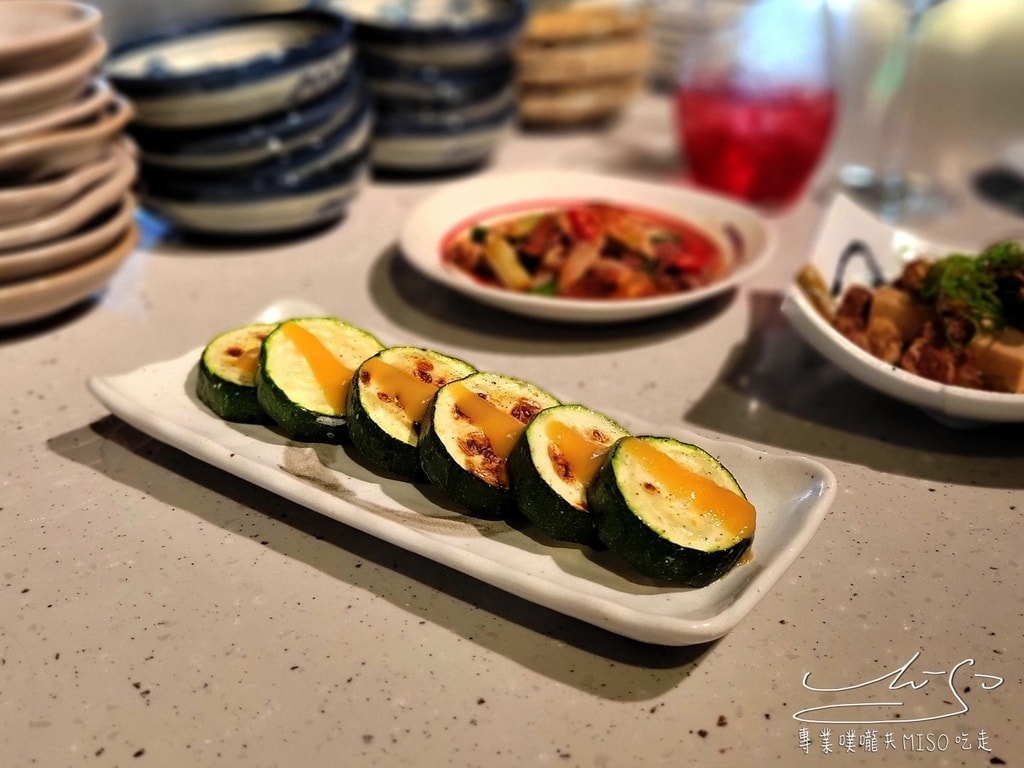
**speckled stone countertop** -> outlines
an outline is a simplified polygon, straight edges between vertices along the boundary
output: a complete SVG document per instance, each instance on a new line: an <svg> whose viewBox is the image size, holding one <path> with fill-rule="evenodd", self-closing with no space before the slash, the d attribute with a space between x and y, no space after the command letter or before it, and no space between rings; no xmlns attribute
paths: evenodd
<svg viewBox="0 0 1024 768"><path fill-rule="evenodd" d="M778 313L779 297L803 258L820 216L822 181L808 200L775 220L781 241L773 264L740 290L695 311L619 328L549 326L467 308L411 271L394 249L396 227L410 207L442 182L374 182L361 192L343 224L299 239L230 248L181 243L148 229L146 239L96 304L49 322L0 334L0 377L6 403L0 419L0 764L6 768L77 766L460 766L1015 765L1023 758L1021 513L1024 509L1024 429L1007 425L958 432L858 384L808 349ZM773 451L812 456L835 472L840 492L802 555L737 627L716 643L678 648L640 644L526 602L270 494L154 440L109 414L86 390L85 380L181 355L282 297L306 298L387 338L436 346L499 370L509 370L587 403ZM666 102L650 95L616 127L571 135L512 135L488 171L569 166L664 180L676 168ZM878 678L871 700L900 702L873 724L807 724L793 714L870 695L856 685ZM981 240L1023 225L965 196L938 231Z"/></svg>

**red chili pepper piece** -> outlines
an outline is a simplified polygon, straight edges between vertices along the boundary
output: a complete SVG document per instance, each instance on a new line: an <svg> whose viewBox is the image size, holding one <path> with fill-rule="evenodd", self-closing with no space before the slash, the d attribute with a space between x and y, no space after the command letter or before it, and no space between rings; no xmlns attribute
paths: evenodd
<svg viewBox="0 0 1024 768"><path fill-rule="evenodd" d="M584 207L566 209L566 215L574 236L579 239L586 240L594 240L599 236L601 229L601 224L599 218L591 209Z"/></svg>

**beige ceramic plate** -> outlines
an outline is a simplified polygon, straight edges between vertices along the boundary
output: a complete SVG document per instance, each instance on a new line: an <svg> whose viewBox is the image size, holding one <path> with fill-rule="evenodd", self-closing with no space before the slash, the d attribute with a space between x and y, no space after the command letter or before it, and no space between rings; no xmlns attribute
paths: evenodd
<svg viewBox="0 0 1024 768"><path fill-rule="evenodd" d="M117 138L133 114L131 105L124 97L116 96L106 108L92 120L82 125L77 125L32 136L0 146L0 183L15 184L36 181L67 172L102 157Z"/></svg>
<svg viewBox="0 0 1024 768"><path fill-rule="evenodd" d="M46 244L0 254L0 283L21 280L55 271L95 255L109 246L124 233L133 220L135 201L133 194L125 194L120 201L95 217L83 227L64 238Z"/></svg>
<svg viewBox="0 0 1024 768"><path fill-rule="evenodd" d="M118 202L128 192L136 177L137 165L124 154L111 175L65 205L38 218L0 229L0 259L7 252L45 243L61 238L83 226L100 213Z"/></svg>
<svg viewBox="0 0 1024 768"><path fill-rule="evenodd" d="M105 286L112 276L133 250L138 238L138 227L134 223L114 245L94 258L78 263L67 269L27 280L0 286L0 326L12 326L42 319L69 308L84 300Z"/></svg>
<svg viewBox="0 0 1024 768"><path fill-rule="evenodd" d="M123 160L122 153L112 149L101 158L56 178L35 184L0 188L0 228L37 218L65 204L73 198L112 174ZM124 140L115 143L115 148L122 148Z"/></svg>
<svg viewBox="0 0 1024 768"><path fill-rule="evenodd" d="M40 70L34 68L0 80L0 112L6 121L37 114L50 109L65 101L72 99L83 90L93 78L107 51L108 46L102 38L97 36L79 52L66 60Z"/></svg>
<svg viewBox="0 0 1024 768"><path fill-rule="evenodd" d="M17 119L0 122L0 146L57 128L92 119L109 105L114 97L113 91L104 79L96 78L79 94L69 101L63 102L48 110Z"/></svg>
<svg viewBox="0 0 1024 768"><path fill-rule="evenodd" d="M0 72L6 74L38 68L60 60L83 47L98 28L101 20L101 13L94 6L61 0L7 0L0 4Z"/></svg>

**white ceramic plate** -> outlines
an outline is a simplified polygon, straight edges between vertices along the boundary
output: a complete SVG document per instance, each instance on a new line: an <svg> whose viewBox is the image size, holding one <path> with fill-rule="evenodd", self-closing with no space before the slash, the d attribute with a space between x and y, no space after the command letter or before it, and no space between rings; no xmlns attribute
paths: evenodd
<svg viewBox="0 0 1024 768"><path fill-rule="evenodd" d="M335 15L313 9L302 12L235 18L130 44L107 57L106 70L115 88L129 97L135 108L137 124L166 128L202 128L260 118L308 102L335 86L351 73L355 51L350 39L352 23Z"/></svg>
<svg viewBox="0 0 1024 768"><path fill-rule="evenodd" d="M807 545L836 494L835 478L825 466L801 456L762 453L741 445L694 436L680 429L656 430L701 444L729 466L759 512L752 561L737 567L717 582L702 589L668 587L618 568L613 557L571 545L553 545L502 522L481 521L431 501L437 494L422 485L372 474L343 447L290 442L264 426L230 424L214 416L194 396L196 365L202 348L196 348L176 359L147 365L127 374L91 378L88 388L110 411L133 426L189 454L310 509L540 605L640 641L668 645L686 645L710 641L727 633L753 608ZM652 432L656 427L627 415L609 414L634 431ZM267 316L279 321L290 314L272 306Z"/></svg>
<svg viewBox="0 0 1024 768"><path fill-rule="evenodd" d="M446 185L418 205L405 222L400 234L400 246L411 264L427 276L477 300L519 314L550 320L587 323L611 323L650 317L684 309L736 287L766 264L774 247L774 233L769 224L752 209L717 196L677 186L571 171L535 171L481 176L462 182ZM532 295L487 286L441 261L441 245L457 226L465 225L474 215L510 205L566 199L598 199L651 210L699 226L736 259L735 269L725 278L701 289L660 296L627 300L591 300ZM735 249L729 230L737 236L743 250Z"/></svg>
<svg viewBox="0 0 1024 768"><path fill-rule="evenodd" d="M814 308L803 292L793 285L787 293L782 306L783 311L794 327L812 347L837 366L861 382L890 396L918 407L942 422L952 426L970 426L985 422L1024 422L1024 395L981 391L941 384L912 374L879 360L841 335ZM850 244L858 241L866 245L876 257L885 279L892 279L899 275L904 264L916 257L937 259L955 250L922 240L906 232L889 226L847 198L839 195L830 208L809 260L831 285L840 256ZM861 261L851 261L844 277L844 282L868 280Z"/></svg>
<svg viewBox="0 0 1024 768"><path fill-rule="evenodd" d="M74 306L103 288L133 250L138 238L137 228L133 223L115 243L106 250L87 260L79 262L64 270L0 286L0 327L13 326L42 319Z"/></svg>

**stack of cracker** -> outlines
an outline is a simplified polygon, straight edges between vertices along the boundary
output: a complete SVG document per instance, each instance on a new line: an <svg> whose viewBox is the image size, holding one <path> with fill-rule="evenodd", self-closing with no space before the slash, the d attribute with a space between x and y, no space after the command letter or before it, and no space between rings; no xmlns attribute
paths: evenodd
<svg viewBox="0 0 1024 768"><path fill-rule="evenodd" d="M653 12L647 3L634 0L534 0L529 18L514 51L518 74L520 123L529 126L569 126L607 121L619 114L645 83L651 60L651 46L648 34Z"/></svg>

